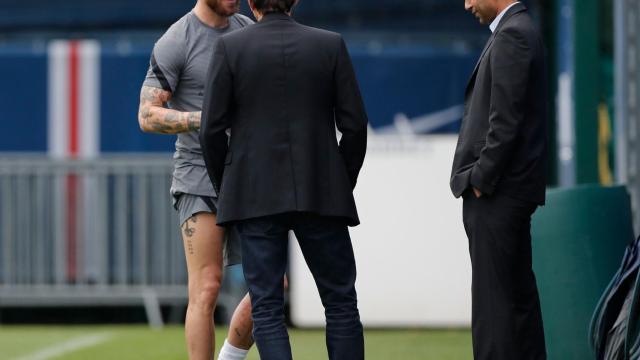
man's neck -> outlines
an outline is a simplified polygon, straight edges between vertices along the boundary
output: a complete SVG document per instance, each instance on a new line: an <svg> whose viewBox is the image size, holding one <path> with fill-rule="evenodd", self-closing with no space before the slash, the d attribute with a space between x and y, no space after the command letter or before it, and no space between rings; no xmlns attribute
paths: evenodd
<svg viewBox="0 0 640 360"><path fill-rule="evenodd" d="M519 2L517 1L503 1L505 2L499 4L498 8L498 12L496 16L491 22L489 25L489 27L492 33L494 33L499 25L499 24L507 9L512 6Z"/></svg>
<svg viewBox="0 0 640 360"><path fill-rule="evenodd" d="M206 4L202 1L198 1L194 9L194 13L200 20L207 25L214 28L223 28L229 25L228 17L221 16L215 12Z"/></svg>
<svg viewBox="0 0 640 360"><path fill-rule="evenodd" d="M502 1L498 1L496 16L501 13L507 8L513 4L517 2L517 0L500 0Z"/></svg>
<svg viewBox="0 0 640 360"><path fill-rule="evenodd" d="M268 12L264 14L263 13L255 12L254 11L254 16L255 16L257 21L259 22L266 16L270 14L276 14L279 12ZM291 12L286 13L282 12L284 13L279 13L291 17Z"/></svg>

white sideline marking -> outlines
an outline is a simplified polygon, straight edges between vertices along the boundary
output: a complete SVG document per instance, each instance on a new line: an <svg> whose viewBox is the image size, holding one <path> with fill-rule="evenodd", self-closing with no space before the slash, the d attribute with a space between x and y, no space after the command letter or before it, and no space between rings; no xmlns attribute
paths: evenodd
<svg viewBox="0 0 640 360"><path fill-rule="evenodd" d="M43 349L31 354L14 359L15 360L45 360L53 358L85 348L94 346L109 340L112 336L108 334L96 334L94 335L83 336L74 338L66 342Z"/></svg>

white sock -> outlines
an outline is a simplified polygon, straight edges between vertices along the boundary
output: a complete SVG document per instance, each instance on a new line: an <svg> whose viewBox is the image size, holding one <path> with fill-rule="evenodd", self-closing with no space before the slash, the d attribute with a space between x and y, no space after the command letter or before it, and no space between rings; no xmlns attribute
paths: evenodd
<svg viewBox="0 0 640 360"><path fill-rule="evenodd" d="M218 360L242 360L246 359L247 353L248 355L249 350L244 350L233 346L225 339L223 346L220 351L218 358Z"/></svg>

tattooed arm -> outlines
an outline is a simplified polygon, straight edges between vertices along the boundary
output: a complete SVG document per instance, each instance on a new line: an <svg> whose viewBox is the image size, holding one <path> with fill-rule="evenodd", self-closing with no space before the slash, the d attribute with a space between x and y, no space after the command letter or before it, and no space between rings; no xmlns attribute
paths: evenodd
<svg viewBox="0 0 640 360"><path fill-rule="evenodd" d="M141 92L138 119L141 130L148 133L167 134L176 134L199 130L200 126L201 112L182 112L166 108L165 104L171 99L172 93L158 88L147 86L143 86Z"/></svg>

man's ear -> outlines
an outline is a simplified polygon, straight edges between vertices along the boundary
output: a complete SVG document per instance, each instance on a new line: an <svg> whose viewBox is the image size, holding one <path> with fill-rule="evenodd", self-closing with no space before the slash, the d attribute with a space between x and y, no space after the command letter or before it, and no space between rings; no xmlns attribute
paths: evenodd
<svg viewBox="0 0 640 360"><path fill-rule="evenodd" d="M256 9L256 7L254 3L254 0L247 0L250 10L254 16L257 22L261 20L261 15Z"/></svg>

